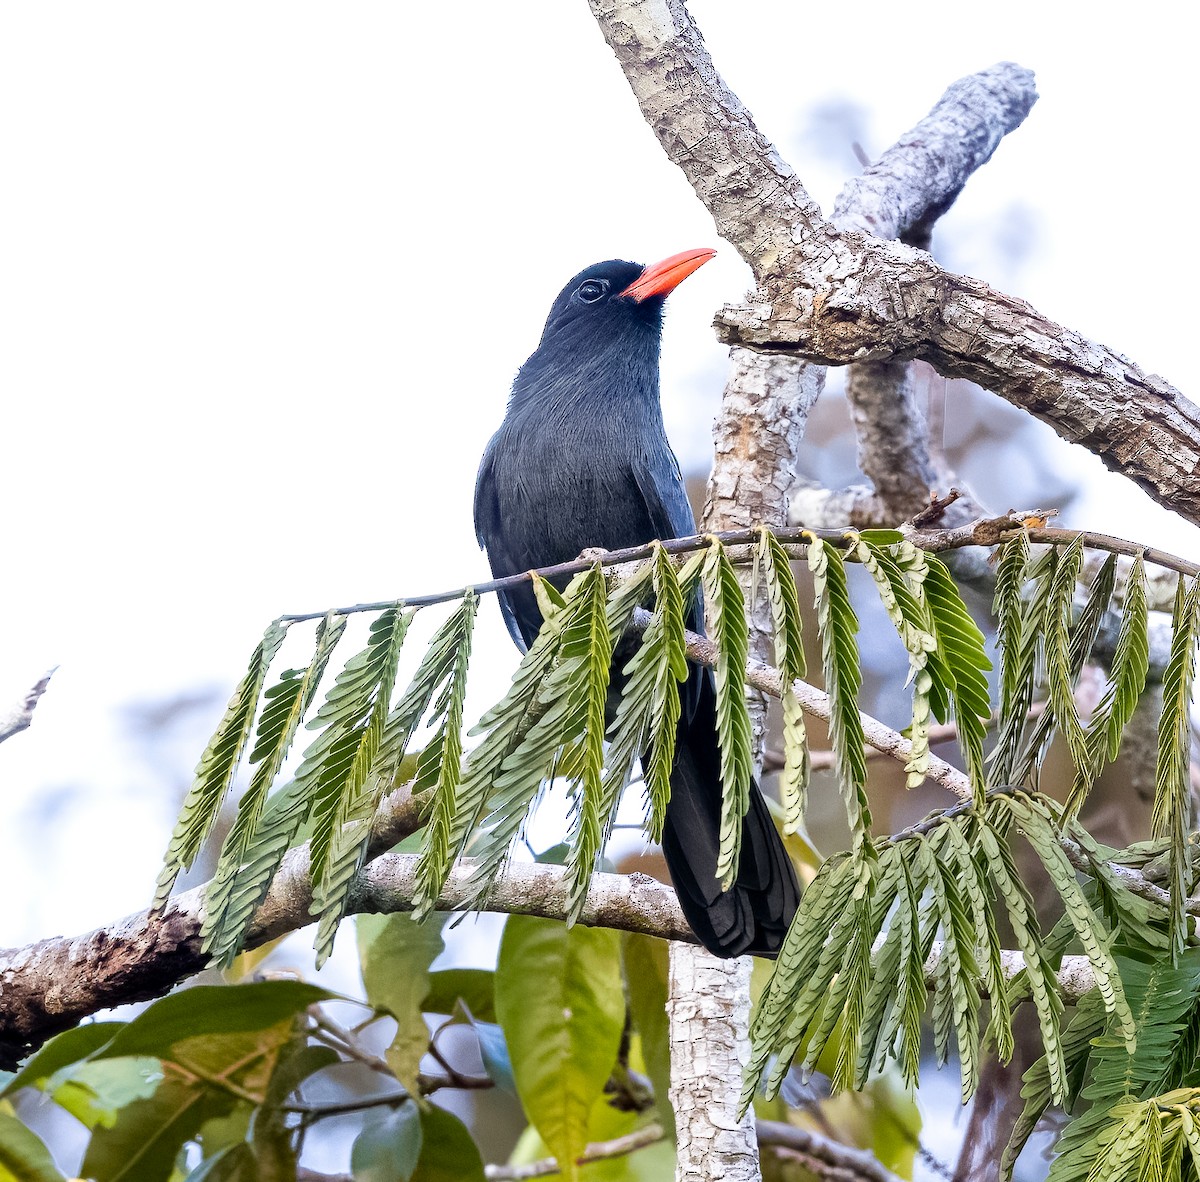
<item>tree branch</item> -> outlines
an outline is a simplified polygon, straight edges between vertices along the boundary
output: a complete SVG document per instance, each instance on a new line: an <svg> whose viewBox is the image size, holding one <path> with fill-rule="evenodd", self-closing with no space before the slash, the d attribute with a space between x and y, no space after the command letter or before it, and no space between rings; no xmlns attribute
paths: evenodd
<svg viewBox="0 0 1200 1182"><path fill-rule="evenodd" d="M45 693L55 669L53 668L48 671L26 692L18 703L5 715L0 715L0 743L29 727L32 721L34 711L41 697Z"/></svg>
<svg viewBox="0 0 1200 1182"><path fill-rule="evenodd" d="M589 1144L575 1162L579 1165L624 1156L663 1140L665 1135L662 1125L651 1123L624 1136L607 1141ZM555 1158L545 1158L525 1165L512 1166L502 1165L486 1165L484 1175L488 1182L522 1182L527 1179L555 1176L562 1172Z"/></svg>
<svg viewBox="0 0 1200 1182"><path fill-rule="evenodd" d="M859 1179L863 1182L900 1182L899 1177L887 1169L870 1153L844 1145L827 1136L778 1121L760 1120L756 1123L759 1145L785 1148L802 1153L810 1160L809 1168L820 1176Z"/></svg>
<svg viewBox="0 0 1200 1182"><path fill-rule="evenodd" d="M791 353L825 364L921 357L946 376L971 379L1049 423L1064 438L1087 448L1166 506L1200 524L1200 410L1160 377L1148 374L1116 352L1052 322L1029 305L972 278L944 272L926 253L855 231L841 230L820 218L801 183L756 128L749 114L721 79L682 0L591 0L592 9L667 157L682 169L724 235L752 266L759 289L750 305L725 308L716 321L725 343Z"/></svg>

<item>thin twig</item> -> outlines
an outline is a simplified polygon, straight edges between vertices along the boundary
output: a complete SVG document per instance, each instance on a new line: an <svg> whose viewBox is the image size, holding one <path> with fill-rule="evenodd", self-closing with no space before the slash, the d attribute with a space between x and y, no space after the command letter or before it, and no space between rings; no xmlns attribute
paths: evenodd
<svg viewBox="0 0 1200 1182"><path fill-rule="evenodd" d="M785 1148L805 1154L817 1167L817 1172L821 1173L820 1166L826 1167L826 1171L835 1169L843 1172L841 1176L847 1176L867 1182L900 1182L899 1177L883 1166L871 1153L847 1146L829 1137L779 1121L759 1120L756 1125L760 1146L772 1146ZM827 1171L822 1176L831 1177Z"/></svg>
<svg viewBox="0 0 1200 1182"><path fill-rule="evenodd" d="M737 564L752 562L750 551L740 552L736 548L756 545L761 537L761 526L665 540L613 551L591 551L588 557L432 594L357 604L318 611L284 614L278 618L284 625L319 619L328 614L345 615L380 611L397 606L418 608L460 599L470 591L478 595L513 589L531 580L535 574L547 579L579 574L598 564L606 568L650 559L659 545L673 557L702 549L715 539L733 550L730 560ZM902 527L905 539L918 548L934 554L974 546L997 546L1028 520L1054 514L1054 509L1017 510L995 517L981 518L957 527L938 530ZM1063 544L1082 536L1087 547L1123 555L1143 555L1145 561L1189 576L1200 574L1200 565L1160 549L1102 533L1061 529L1030 528L1030 541ZM815 537L835 545L851 545L848 529L812 529L795 526L773 531L788 552Z"/></svg>
<svg viewBox="0 0 1200 1182"><path fill-rule="evenodd" d="M663 1127L656 1121L621 1137L602 1142L590 1143L576 1161L578 1165L625 1156L645 1147L662 1141L665 1135ZM524 1182L524 1180L558 1175L562 1172L555 1158L545 1158L523 1165L485 1165L485 1178L490 1182Z"/></svg>

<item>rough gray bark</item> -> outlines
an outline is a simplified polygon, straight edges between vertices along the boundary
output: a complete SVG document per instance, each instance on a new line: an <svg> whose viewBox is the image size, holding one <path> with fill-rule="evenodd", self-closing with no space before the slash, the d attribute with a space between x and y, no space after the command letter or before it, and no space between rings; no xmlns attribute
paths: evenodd
<svg viewBox="0 0 1200 1182"><path fill-rule="evenodd" d="M1200 523L1200 410L1161 378L1146 373L1128 359L1049 320L1027 304L971 278L945 272L924 252L823 221L796 174L783 162L718 75L682 0L589 0L593 11L666 154L681 168L727 238L751 265L759 288L748 304L724 309L716 321L723 341L763 351L783 351L825 364L921 357L946 376L971 379L1049 423L1063 437L1089 449L1161 502L1194 523Z"/></svg>
<svg viewBox="0 0 1200 1182"><path fill-rule="evenodd" d="M747 1060L752 957L720 960L698 946L674 942L670 946L669 994L667 1004L671 1070L669 1096L675 1116L677 1147L676 1182L700 1182L718 1178L726 1182L754 1182L761 1177L752 1112L738 1119L741 1078Z"/></svg>

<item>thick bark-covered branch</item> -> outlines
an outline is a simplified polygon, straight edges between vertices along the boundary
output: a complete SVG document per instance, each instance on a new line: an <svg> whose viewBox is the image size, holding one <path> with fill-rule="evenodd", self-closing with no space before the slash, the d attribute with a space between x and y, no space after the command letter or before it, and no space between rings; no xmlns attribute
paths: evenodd
<svg viewBox="0 0 1200 1182"><path fill-rule="evenodd" d="M0 953L0 1055L7 1068L58 1032L105 1008L162 995L177 982L205 967L200 951L203 886L174 897L160 916L144 911L78 937L52 939ZM696 943L671 888L645 875L596 874L593 879L580 923L652 935L678 942ZM564 919L568 911L568 891L563 868L540 864L512 864L497 880L484 910ZM246 946L252 948L310 924L311 889L307 879L307 850L290 857L253 925ZM417 856L385 853L365 867L350 894L348 914L412 911ZM435 908L440 911L460 911L474 895L473 865L468 860L455 867ZM1073 999L1093 986L1086 957L1065 957L1058 977L1066 997ZM1005 953L1005 973L1011 977L1023 967L1020 953ZM941 952L936 944L926 965L926 979L932 984Z"/></svg>
<svg viewBox="0 0 1200 1182"><path fill-rule="evenodd" d="M51 678L55 670L51 669L36 682L10 710L0 716L0 743L28 728L32 722L34 711L40 699L47 689Z"/></svg>
<svg viewBox="0 0 1200 1182"><path fill-rule="evenodd" d="M920 357L946 376L971 379L1049 423L1064 438L1088 448L1160 502L1200 524L1200 410L1161 378L1148 374L1116 352L1052 322L1029 305L969 277L946 273L923 251L854 231L843 231L816 216L804 190L717 74L682 0L590 0L595 15L649 121L671 159L681 167L727 237L752 265L759 288L751 304L724 309L717 321L724 341L764 351L784 351L826 364Z"/></svg>
<svg viewBox="0 0 1200 1182"><path fill-rule="evenodd" d="M882 239L898 239L927 250L933 225L952 205L972 174L989 160L1005 136L1022 124L1037 98L1032 71L1006 61L952 83L928 115L847 185L834 204L831 220L840 229L860 229Z"/></svg>

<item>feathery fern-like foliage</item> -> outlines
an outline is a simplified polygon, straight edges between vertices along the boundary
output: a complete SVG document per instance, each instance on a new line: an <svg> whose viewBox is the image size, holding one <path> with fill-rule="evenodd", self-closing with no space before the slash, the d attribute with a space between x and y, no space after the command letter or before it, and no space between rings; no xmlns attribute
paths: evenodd
<svg viewBox="0 0 1200 1182"><path fill-rule="evenodd" d="M157 883L152 908L157 909L164 905L180 871L189 868L209 835L232 783L242 754L249 739L259 698L270 665L286 634L286 630L278 620L269 626L253 653L247 670L231 697L222 720L204 752L197 767L195 779L184 800L176 826L171 838Z"/></svg>
<svg viewBox="0 0 1200 1182"><path fill-rule="evenodd" d="M1195 650L1200 619L1200 578L1185 590L1184 579L1179 577L1173 614L1173 635L1170 656L1163 677L1162 711L1158 728L1158 750L1155 781L1156 786L1152 825L1154 836L1168 839L1170 844L1171 946L1176 959L1182 954L1186 932L1185 902L1191 869L1191 847L1187 841L1190 784L1189 771L1189 710L1195 676Z"/></svg>
<svg viewBox="0 0 1200 1182"><path fill-rule="evenodd" d="M783 828L786 835L798 830L804 814L810 771L806 728L802 711L793 684L804 676L806 671L800 603L789 556L773 533L763 527L755 558L764 575L774 634L774 656L782 678L781 702L784 733L784 764L780 774L778 788L783 811Z"/></svg>
<svg viewBox="0 0 1200 1182"><path fill-rule="evenodd" d="M694 561L688 577L679 579L664 548L657 546L651 563L642 569L652 582L655 607L636 649L622 671L625 686L611 727L604 796L611 811L630 779L634 762L641 756L646 799L645 829L650 840L660 842L670 790L670 776L681 709L677 684L688 677L685 631L685 605L692 597L699 566ZM620 633L620 621L612 620L614 636ZM646 581L639 579L639 595Z"/></svg>
<svg viewBox="0 0 1200 1182"><path fill-rule="evenodd" d="M924 588L929 566L925 554L906 542L888 548L863 540L860 535L852 547L852 552L874 580L882 603L908 654L913 703L912 716L908 731L912 751L905 765L908 788L917 787L923 782L929 765L929 733L933 679L928 669L931 654L937 651L938 645Z"/></svg>
<svg viewBox="0 0 1200 1182"><path fill-rule="evenodd" d="M813 579L818 626L821 640L825 686L830 702L829 732L838 778L850 825L855 853L865 852L870 844L871 813L866 792L867 769L864 755L865 741L858 705L861 676L857 639L858 619L851 604L843 559L838 549L816 536L812 536L807 551L808 566Z"/></svg>
<svg viewBox="0 0 1200 1182"><path fill-rule="evenodd" d="M1061 1104L1068 1097L1067 1072L1061 1037L1062 1002L1028 891L1018 876L1007 834L1015 820L1063 898L1066 917L1092 966L1101 1003L1130 1047L1136 1031L1102 921L1089 904L1059 846L1052 805L1033 793L994 793L986 809L946 813L878 845L861 873L846 856L828 860L804 897L764 994L752 1030L753 1049L743 1099L747 1103L761 1082L771 1098L802 1048L801 1070L811 1070L837 1027L841 1039L835 1084L861 1087L870 1067L894 1053L910 1079L916 1074L922 1015L927 1001L925 965L940 934L939 955L932 982L931 1013L939 1058L947 1058L953 1036L962 1070L964 1100L973 1093L982 1049L977 1018L980 994L986 989L993 1000L993 1017L1009 1026L999 1044L1011 1048L1010 984L1004 978L996 924L989 921L991 896L1002 906L1025 959L1025 984L1033 1001L1046 1051L1050 1095Z"/></svg>
<svg viewBox="0 0 1200 1182"><path fill-rule="evenodd" d="M1194 1120L1200 1095L1187 1071L1172 1068L1172 1051L1190 1017L1200 1005L1200 949L1190 948L1175 966L1164 956L1147 957L1147 950L1122 946L1115 956L1130 1008L1136 1038L1132 1043L1113 1028L1116 1020L1091 994L1084 997L1063 1037L1072 1083L1066 1100L1078 1111L1056 1146L1058 1154L1049 1174L1050 1182L1079 1182L1097 1177L1118 1179L1156 1176L1182 1126L1184 1111ZM1046 1061L1042 1058L1027 1071L1022 1092L1026 1104L1002 1161L1002 1179L1009 1179L1021 1149L1052 1099L1046 1083Z"/></svg>
<svg viewBox="0 0 1200 1182"><path fill-rule="evenodd" d="M745 699L744 674L749 649L748 628L743 594L736 573L722 544L713 538L708 549L701 576L710 604L713 639L719 652L715 671L717 701L717 722L723 792L717 874L724 891L736 880L739 865L741 824L748 807L753 774L751 725Z"/></svg>
<svg viewBox="0 0 1200 1182"><path fill-rule="evenodd" d="M286 669L277 684L266 691L250 763L257 765L249 786L239 804L238 814L223 844L216 870L206 893L206 906L202 934L205 950L213 954L217 948L223 949L222 964L233 958L229 952L240 944L241 928L248 916L233 916L234 886L245 868L247 851L260 828L267 794L283 764L298 729L310 707L332 653L347 624L346 616L329 614L318 623L314 655L305 670Z"/></svg>
<svg viewBox="0 0 1200 1182"><path fill-rule="evenodd" d="M393 704L402 646L416 609L378 605L366 647L345 664L309 726L317 732L292 781L276 787L296 732L306 717L349 613L332 613L318 625L312 660L262 690L289 624L277 621L261 642L204 756L169 850L157 900L199 850L250 742L252 774L208 892L204 945L218 963L233 959L287 849L309 842L319 958L326 956L369 846L373 817L418 732L428 736L422 752L407 756L426 822L415 901L419 913L431 909L457 857L471 852L474 903L482 902L550 781L566 783L571 803L567 871L570 919L578 916L636 763L643 767L648 836L661 836L684 686L691 672L685 626L703 582L717 655L718 725L724 787L719 873L726 885L737 872L741 824L752 788L752 748L743 690L749 635L735 563L753 561L770 610L784 718L784 828L803 824L809 753L795 685L805 673L800 600L790 564L805 558L811 576L835 770L853 835L852 850L827 860L806 892L757 1011L746 1100L761 1083L772 1094L790 1070L831 1063L835 1087L856 1087L889 1061L915 1082L926 1025L939 1061L958 1058L964 1100L975 1090L985 1047L1010 1057L1016 1006L1035 1014L1046 1054L1027 1079L1023 1136L1050 1103L1078 1105L1091 1122L1067 1139L1062 1160L1084 1162L1098 1177L1136 1160L1139 1169L1183 1153L1196 1119L1185 1090L1200 1085L1200 1005L1181 1002L1175 1027L1138 1009L1150 986L1131 988L1124 961L1110 952L1114 938L1146 964L1173 948L1180 973L1191 963L1183 901L1193 878L1188 830L1188 709L1200 623L1200 584L1180 585L1159 735L1154 843L1122 853L1097 845L1075 817L1100 767L1116 757L1149 669L1145 562L1136 558L1118 596L1118 568L1110 558L1081 593L1082 540L1033 553L1024 530L1004 541L997 572L1000 726L988 763L993 790L984 797L984 746L990 711L985 643L944 564L889 530L785 542L765 528L736 549L706 538L682 561L660 546L612 586L596 560L564 589L531 575L545 621L503 697L479 721L475 748L465 751L462 723L478 595L466 591L434 634L405 690ZM871 832L854 593L877 595L907 653L912 690L910 786L929 773L929 721L953 719L975 796L889 839ZM1108 689L1089 720L1081 719L1073 689L1116 602L1121 616ZM1043 934L1013 853L1019 838L1037 855L1062 908L1051 933ZM1069 945L1086 954L1097 986L1066 1026L1054 968ZM1063 736L1074 774L1064 807L1035 790L1043 754L1055 732ZM1119 863L1142 864L1165 863L1172 907L1130 893ZM1085 1067L1112 1062L1137 1076L1119 1092L1083 1089ZM1162 1024L1174 1043L1167 1070L1151 1082L1129 1067L1161 1050ZM999 935L1006 925L1024 965L1012 980Z"/></svg>

